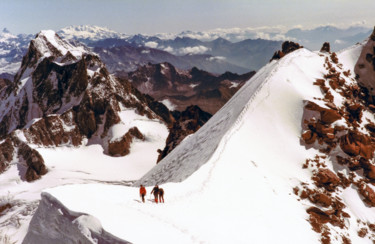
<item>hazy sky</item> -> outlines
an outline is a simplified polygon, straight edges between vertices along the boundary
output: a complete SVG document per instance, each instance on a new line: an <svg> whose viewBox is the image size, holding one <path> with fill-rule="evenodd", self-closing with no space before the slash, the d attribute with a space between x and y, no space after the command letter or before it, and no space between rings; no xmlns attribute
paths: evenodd
<svg viewBox="0 0 375 244"><path fill-rule="evenodd" d="M164 32L176 33L185 30L207 30L217 28L248 27L270 26L281 25L288 27L299 25L309 28L319 25L332 24L343 26L365 21L368 26L375 26L375 0L0 0L0 28L6 27L13 33L36 33L42 29L52 29L56 31L66 26L86 24L104 26L122 33L133 34L137 33L152 34Z"/></svg>

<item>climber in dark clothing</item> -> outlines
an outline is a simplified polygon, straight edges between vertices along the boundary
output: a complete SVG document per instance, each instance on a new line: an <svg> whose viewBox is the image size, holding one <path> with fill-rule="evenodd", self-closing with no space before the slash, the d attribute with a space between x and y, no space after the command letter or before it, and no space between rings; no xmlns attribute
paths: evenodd
<svg viewBox="0 0 375 244"><path fill-rule="evenodd" d="M158 203L158 199L159 189L158 185L156 185L151 192L151 194L155 195L154 196L155 202Z"/></svg>
<svg viewBox="0 0 375 244"><path fill-rule="evenodd" d="M159 196L159 200L160 204L162 201L164 204L164 192L163 188L159 188L158 194Z"/></svg>

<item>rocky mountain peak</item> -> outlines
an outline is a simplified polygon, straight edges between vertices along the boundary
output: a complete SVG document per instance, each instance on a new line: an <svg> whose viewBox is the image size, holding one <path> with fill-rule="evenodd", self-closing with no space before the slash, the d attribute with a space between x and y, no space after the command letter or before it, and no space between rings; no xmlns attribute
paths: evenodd
<svg viewBox="0 0 375 244"><path fill-rule="evenodd" d="M128 131L123 131L124 135L113 134L112 127L117 124L123 124L119 114L125 109L132 110L136 113L149 119L162 119L147 105L151 101L135 90L129 82L121 81L110 75L106 68L97 55L86 51L81 47L76 47L61 39L54 31L42 31L31 42L27 53L22 62L22 66L15 77L14 83L9 88L0 90L0 137L6 139L3 143L8 142L4 147L9 148L8 152L24 152L28 155L18 155L26 160L28 167L36 168L25 178L30 181L37 179L47 172L44 166L43 159L29 144L33 144L42 147L57 147L63 145L80 146L88 142L102 145L104 153L112 156L127 155L132 141L134 137L140 140L144 137L136 127ZM1 169L6 170L13 158L6 153ZM20 146L27 148L19 151Z"/></svg>

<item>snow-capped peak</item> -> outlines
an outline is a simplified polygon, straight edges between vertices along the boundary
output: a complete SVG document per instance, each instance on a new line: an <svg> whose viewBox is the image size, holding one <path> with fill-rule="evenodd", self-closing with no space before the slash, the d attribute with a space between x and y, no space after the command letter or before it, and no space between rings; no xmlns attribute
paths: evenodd
<svg viewBox="0 0 375 244"><path fill-rule="evenodd" d="M38 33L34 42L34 45L41 55L47 57L53 56L57 57L64 56L69 52L76 58L80 58L85 51L82 47L76 47L67 42L63 41L54 31L50 30L44 30L39 33Z"/></svg>
<svg viewBox="0 0 375 244"><path fill-rule="evenodd" d="M0 33L0 43L7 42L9 42L9 39L14 39L18 37L10 33L10 31L6 28L4 28Z"/></svg>
<svg viewBox="0 0 375 244"><path fill-rule="evenodd" d="M105 27L94 26L90 25L81 25L77 26L69 26L64 28L57 32L62 38L67 39L76 39L84 41L85 40L96 41L109 38L125 38L128 36L126 35L109 29Z"/></svg>

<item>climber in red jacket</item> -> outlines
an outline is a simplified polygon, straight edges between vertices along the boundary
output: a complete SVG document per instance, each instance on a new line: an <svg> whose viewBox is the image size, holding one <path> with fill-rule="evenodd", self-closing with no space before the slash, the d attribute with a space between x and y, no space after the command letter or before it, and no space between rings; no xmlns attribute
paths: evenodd
<svg viewBox="0 0 375 244"><path fill-rule="evenodd" d="M144 186L142 185L140 185L140 195L143 203L144 201L145 203L145 196L147 192Z"/></svg>

